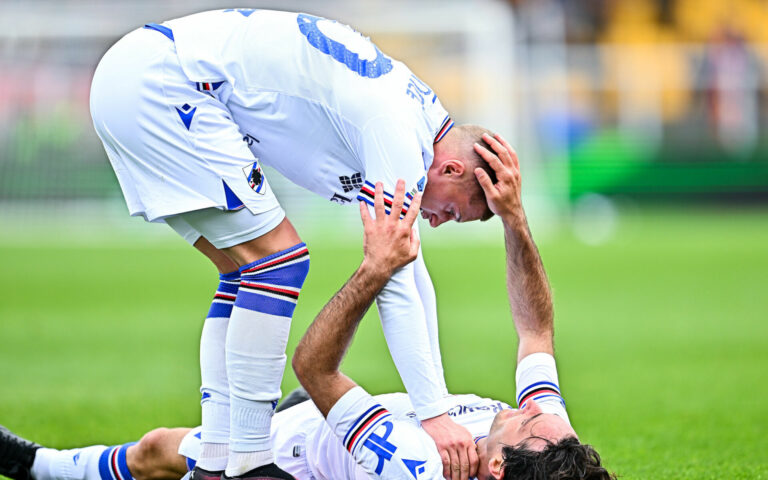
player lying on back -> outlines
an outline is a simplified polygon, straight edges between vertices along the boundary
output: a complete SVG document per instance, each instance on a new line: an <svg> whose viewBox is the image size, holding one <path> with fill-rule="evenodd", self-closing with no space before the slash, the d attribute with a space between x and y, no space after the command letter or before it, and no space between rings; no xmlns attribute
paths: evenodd
<svg viewBox="0 0 768 480"><path fill-rule="evenodd" d="M376 191L375 221L361 209L365 227L365 257L359 269L322 310L300 342L292 361L298 377L313 399L274 415L272 438L278 465L298 479L437 479L442 477L442 462L435 444L422 428L405 393L371 396L338 370L358 323L380 289L396 269L412 259L419 244L410 232L415 213L407 214L403 220L384 215L381 186ZM470 395L453 395L449 415L475 437L480 464L479 479L608 479L612 477L600 464L600 457L590 446L581 444L568 418L560 393L553 352L552 296L538 252L531 237L520 199L520 179L517 158L505 141L484 136L499 157L479 145L475 149L493 166L499 180L495 185L478 170L476 174L494 211L503 219L506 239L508 290L519 340L518 363L516 375L518 410L503 402ZM147 434L138 443L111 447L99 446L63 451L34 446L8 433L0 433L0 457L0 474L21 480L177 480L193 467L200 448L199 429L158 429ZM402 203L404 187L399 183L394 202ZM467 478L466 469L452 472L452 479Z"/></svg>

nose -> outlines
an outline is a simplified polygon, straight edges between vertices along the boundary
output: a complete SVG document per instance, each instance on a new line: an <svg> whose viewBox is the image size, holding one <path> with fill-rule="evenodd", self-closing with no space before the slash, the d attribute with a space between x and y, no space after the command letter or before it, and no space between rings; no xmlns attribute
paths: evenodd
<svg viewBox="0 0 768 480"><path fill-rule="evenodd" d="M429 219L430 225L433 228L438 226L447 221L447 217L441 215L439 216L435 214L431 214Z"/></svg>
<svg viewBox="0 0 768 480"><path fill-rule="evenodd" d="M520 410L523 411L527 413L532 415L541 412L541 409L534 399L529 399L526 403L524 407L524 408Z"/></svg>

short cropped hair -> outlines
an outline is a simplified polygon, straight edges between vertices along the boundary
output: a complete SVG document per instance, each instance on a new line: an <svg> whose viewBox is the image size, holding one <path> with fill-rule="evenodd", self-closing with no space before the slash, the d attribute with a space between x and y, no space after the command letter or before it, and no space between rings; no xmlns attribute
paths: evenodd
<svg viewBox="0 0 768 480"><path fill-rule="evenodd" d="M547 441L547 446L541 451L535 451L528 448L526 444L517 447L507 446L502 447L502 480L615 480L616 476L608 471L602 466L599 454L589 445L581 444L576 437L566 437L555 443L540 437L533 437Z"/></svg>
<svg viewBox="0 0 768 480"><path fill-rule="evenodd" d="M454 127L459 135L457 137L457 145L461 158L467 162L466 167L469 175L468 178L471 183L473 191L472 202L486 202L484 194L481 187L474 174L475 168L481 168L486 172L494 184L497 182L495 171L491 167L474 149L473 144L477 143L484 146L492 152L494 151L489 145L485 143L482 137L483 133L493 136L493 132L481 126L469 124ZM486 210L480 220L485 221L491 218L494 214L486 204Z"/></svg>

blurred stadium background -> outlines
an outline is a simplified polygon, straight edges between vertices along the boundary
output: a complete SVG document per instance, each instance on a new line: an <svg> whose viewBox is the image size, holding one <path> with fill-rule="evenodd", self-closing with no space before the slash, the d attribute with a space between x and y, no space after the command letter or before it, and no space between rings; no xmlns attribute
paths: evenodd
<svg viewBox="0 0 768 480"><path fill-rule="evenodd" d="M213 274L168 228L128 217L119 188L91 125L88 102L91 74L104 51L123 34L143 24L203 10L237 6L304 11L342 21L370 36L384 52L405 62L436 91L457 122L485 124L506 136L519 152L523 165L525 205L555 288L559 355L572 416L584 438L600 447L609 465L627 478L768 478L766 379L768 368L768 141L768 2L761 0L643 0L243 1L238 4L210 1L0 1L0 292L0 409L0 422L60 447L85 442L125 442L152 426L197 422L195 348ZM506 319L500 225L494 221L480 225L422 226L425 253L437 288L447 377L452 389L512 398L511 376L483 371L491 364L506 370L513 360L510 324L498 335L497 318ZM273 172L270 178L292 220L313 250L313 268L292 334L292 346L314 314L360 259L356 209L344 209L287 184ZM374 320L364 327L347 367L375 392L401 388ZM465 351L481 351L468 363ZM286 374L286 389L296 381Z"/></svg>

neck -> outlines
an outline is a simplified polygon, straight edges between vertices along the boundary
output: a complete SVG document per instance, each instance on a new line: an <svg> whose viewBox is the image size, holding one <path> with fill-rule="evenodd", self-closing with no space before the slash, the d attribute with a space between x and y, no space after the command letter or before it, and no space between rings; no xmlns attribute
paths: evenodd
<svg viewBox="0 0 768 480"><path fill-rule="evenodd" d="M484 480L490 477L490 474L488 466L487 442L489 438L485 437L477 441L476 445L477 455L478 453L479 466L477 474L477 479Z"/></svg>

